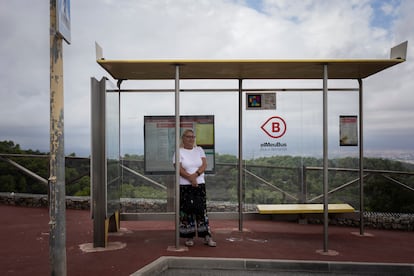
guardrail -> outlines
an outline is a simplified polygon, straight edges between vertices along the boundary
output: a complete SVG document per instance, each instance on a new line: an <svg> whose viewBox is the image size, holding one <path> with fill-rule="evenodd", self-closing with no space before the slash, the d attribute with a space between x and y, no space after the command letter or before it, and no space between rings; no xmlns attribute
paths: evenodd
<svg viewBox="0 0 414 276"><path fill-rule="evenodd" d="M323 167L300 166L302 167L290 167L254 165L247 165L242 169L247 177L251 177L255 181L264 185L269 189L277 192L283 195L283 198L289 202L308 203L317 202L323 198L323 194L321 193L308 198L308 188L307 177L310 172L315 172L322 171ZM297 183L291 183L300 188L298 193L292 193L281 186L280 183L276 183L270 179L266 179L253 171L257 168L275 170L292 170L292 175L296 174L296 179ZM4 161L35 180L47 185L47 180L36 173L19 164L16 159L24 157L27 158L48 158L48 155L18 154L0 154L0 161ZM404 171L382 170L364 169L364 178L371 176L378 176L382 177L391 183L404 189L411 193L414 192L414 188L408 184L398 180L393 177L398 175L407 176L414 176L414 172ZM160 182L152 176L147 176L138 170L126 165L134 164L141 168L144 161L138 160L123 160L121 167L123 171L122 175L128 174L139 179L152 186L166 190L168 186ZM328 195L333 194L338 192L359 182L359 178L356 177L329 190ZM358 174L358 169L344 168L328 168L328 172L341 172ZM90 174L89 170L71 179L66 181L66 185L71 185L84 176ZM235 163L216 163L216 166L225 166L236 169L238 165ZM67 156L66 160L81 160L89 162L89 158Z"/></svg>

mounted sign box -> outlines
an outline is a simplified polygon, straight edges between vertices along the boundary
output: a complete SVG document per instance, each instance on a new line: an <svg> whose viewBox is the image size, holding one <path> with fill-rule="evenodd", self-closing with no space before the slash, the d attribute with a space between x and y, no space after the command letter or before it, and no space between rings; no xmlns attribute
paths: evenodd
<svg viewBox="0 0 414 276"><path fill-rule="evenodd" d="M56 25L57 32L69 45L71 42L71 23L70 4L70 0L56 0L56 19L57 27Z"/></svg>
<svg viewBox="0 0 414 276"><path fill-rule="evenodd" d="M276 93L247 93L246 96L246 109L251 110L276 110Z"/></svg>
<svg viewBox="0 0 414 276"><path fill-rule="evenodd" d="M175 116L144 116L144 169L146 174L175 174L175 168L173 165L173 158L175 150ZM206 173L214 173L215 163L214 125L214 115L203 115L199 116L180 116L180 130L181 134L185 129L192 129L196 137L196 144L204 149L207 160L207 166Z"/></svg>
<svg viewBox="0 0 414 276"><path fill-rule="evenodd" d="M353 115L349 116L341 115L340 118L340 146L358 146L358 117Z"/></svg>

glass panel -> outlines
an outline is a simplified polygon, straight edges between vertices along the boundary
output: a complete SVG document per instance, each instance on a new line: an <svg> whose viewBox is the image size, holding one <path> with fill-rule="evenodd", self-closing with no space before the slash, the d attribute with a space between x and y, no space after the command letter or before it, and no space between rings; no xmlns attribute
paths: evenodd
<svg viewBox="0 0 414 276"><path fill-rule="evenodd" d="M246 111L244 117L245 125L263 126L248 132L244 130L244 144L250 145L250 151L245 151L244 176L245 202L244 211L255 212L258 204L276 204L303 203L307 201L310 193L322 194L322 171L318 170L309 174L307 167L322 166L321 160L314 156L322 156L322 148L323 144L322 135L322 91L307 92L297 91L277 92L277 110ZM313 183L310 187L306 184L309 179ZM277 133L279 129L284 129L286 133ZM253 136L259 136L262 142L258 142L258 138ZM269 133L272 129L276 133ZM264 126L269 123L274 125ZM278 124L284 124L283 128Z"/></svg>
<svg viewBox="0 0 414 276"><path fill-rule="evenodd" d="M243 110L243 173L244 211L255 212L257 204L310 203L323 203L323 162L322 158L323 138L322 90L306 91L298 89L298 91L276 92L277 110ZM138 140L136 151L128 151L122 164L135 172L124 169L122 190L123 212L155 212L174 211L174 175L165 175L145 174L142 152L143 139L143 117L153 114L152 105L143 104L138 107L130 103L146 102L142 98L155 96L144 93L137 95L125 95L125 102L131 105L130 110L125 107L126 118L133 118L139 122L131 122L122 132L139 132L128 136ZM217 150L215 158L215 173L206 175L208 211L221 212L238 211L238 162L237 155L222 153ZM336 92L329 92L329 108L328 120L338 122L338 114L355 114L355 106L348 105L338 109L344 101L343 97L355 97L356 93L337 92L342 96L337 98ZM273 117L280 118L286 123L287 130L283 137L271 138L259 127L268 119ZM218 130L228 121L237 120L237 113L228 115L227 121L221 117L216 105L208 105L209 101L205 100L203 107L218 118L216 124ZM225 146L237 148L237 122L222 133L217 132L217 145L224 143L223 134L229 139L233 138L234 143ZM338 143L339 130L330 122L329 135L329 152L339 152L332 144ZM329 196L329 200L351 203L349 196L357 194L354 189L341 196L341 191ZM350 181L356 177L353 172L342 178L338 172L329 172L330 189L344 183L336 184L336 176ZM197 102L203 97L210 97L216 94L209 93L183 93L183 101L197 96ZM315 81L309 87L321 87L321 81ZM172 103L165 111L168 115L173 113ZM238 105L236 96L228 105ZM200 107L199 112L208 113ZM184 108L192 105L183 103ZM168 103L175 102L172 97ZM164 97L172 96L160 93ZM331 162L330 166L336 165Z"/></svg>
<svg viewBox="0 0 414 276"><path fill-rule="evenodd" d="M122 151L123 155L122 164L122 173L121 200L123 213L152 213L175 212L175 177L173 174L169 175L145 174L144 159L144 116L154 113L154 106L159 102L155 103L154 98L162 98L171 104L164 108L167 114L173 114L174 110L174 98L172 93L149 93L143 92L141 93L126 93L122 94L121 109L123 114L121 123L122 129ZM170 162L172 167L172 156L171 154Z"/></svg>
<svg viewBox="0 0 414 276"><path fill-rule="evenodd" d="M120 141L119 137L120 133L119 118L119 93L115 92L106 92L106 136L107 176L107 215L110 216L116 211L120 209L120 185L121 181L120 160ZM115 90L114 85L108 81L106 83L107 90Z"/></svg>

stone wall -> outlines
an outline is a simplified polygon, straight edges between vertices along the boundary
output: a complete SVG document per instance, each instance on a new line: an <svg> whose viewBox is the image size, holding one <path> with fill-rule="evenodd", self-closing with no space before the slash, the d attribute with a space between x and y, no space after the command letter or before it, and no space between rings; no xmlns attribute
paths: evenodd
<svg viewBox="0 0 414 276"><path fill-rule="evenodd" d="M396 230L409 231L414 231L414 214L379 213L371 212L364 212L365 227L376 229ZM166 200L144 199L121 199L121 213L161 213L167 211L167 204ZM29 207L48 207L48 199L47 195L29 194L0 193L0 204L7 205ZM66 199L66 208L71 209L86 210L90 209L90 197L78 197L68 196ZM238 212L238 206L236 203L226 202L208 202L208 212ZM332 225L338 225L355 227L359 227L359 219L354 216L331 216L329 222ZM311 216L307 215L306 219L308 223L319 224L324 223L320 215ZM248 212L257 212L255 205L246 205Z"/></svg>
<svg viewBox="0 0 414 276"><path fill-rule="evenodd" d="M0 204L27 207L48 207L48 195L35 194L15 193L0 193ZM79 197L67 196L66 199L66 208L73 209L86 210L90 208L90 197Z"/></svg>

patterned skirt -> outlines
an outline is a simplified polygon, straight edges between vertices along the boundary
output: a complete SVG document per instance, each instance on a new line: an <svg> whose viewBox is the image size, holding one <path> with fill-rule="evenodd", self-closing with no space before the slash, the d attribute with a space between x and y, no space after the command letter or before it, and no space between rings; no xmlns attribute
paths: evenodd
<svg viewBox="0 0 414 276"><path fill-rule="evenodd" d="M197 232L198 237L212 236L211 235L207 213L206 202L206 191L205 184L199 184L197 188L190 185L180 185L180 228L179 226L180 237L185 238L194 238Z"/></svg>

